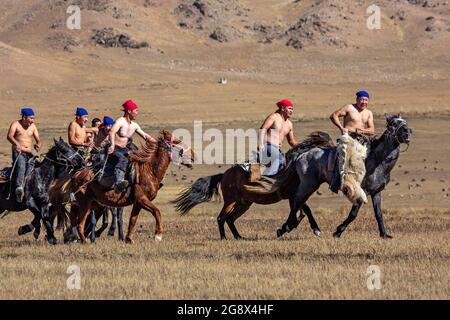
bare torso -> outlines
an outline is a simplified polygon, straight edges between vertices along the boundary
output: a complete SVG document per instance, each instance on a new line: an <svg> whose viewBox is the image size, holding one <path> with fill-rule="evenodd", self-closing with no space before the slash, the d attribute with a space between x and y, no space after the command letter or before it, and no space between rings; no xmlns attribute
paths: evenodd
<svg viewBox="0 0 450 320"><path fill-rule="evenodd" d="M288 119L284 120L283 116L278 113L273 113L274 121L270 128L267 131L267 135L265 140L273 145L277 146L281 148L285 138L292 129L292 122Z"/></svg>
<svg viewBox="0 0 450 320"><path fill-rule="evenodd" d="M345 116L344 117L344 128L348 129L350 133L351 132L356 132L357 129L364 129L368 128L368 126L369 120L372 114L368 109L365 109L361 111L358 111L356 107L353 105L347 105L346 108L347 108L347 112Z"/></svg>
<svg viewBox="0 0 450 320"><path fill-rule="evenodd" d="M21 125L20 121L16 121L14 125L16 128L14 136L14 137L18 143L19 142L21 148L23 152L32 152L33 138L34 130L37 130L36 125L32 124L27 128L26 129Z"/></svg>
<svg viewBox="0 0 450 320"><path fill-rule="evenodd" d="M98 134L95 136L94 140L95 146L97 149L101 149L105 147L110 141L109 136L109 132L106 131L102 128L100 128Z"/></svg>
<svg viewBox="0 0 450 320"><path fill-rule="evenodd" d="M117 145L120 147L125 148L128 142L128 139L132 137L135 132L139 129L139 125L133 121L129 123L126 119L125 117L119 117L121 118L117 119L116 123L119 127L119 128L115 136L115 145Z"/></svg>
<svg viewBox="0 0 450 320"><path fill-rule="evenodd" d="M82 146L85 144L86 138L86 128L81 126L75 121L74 121L69 125L68 134L68 139L70 144L73 145L78 146Z"/></svg>

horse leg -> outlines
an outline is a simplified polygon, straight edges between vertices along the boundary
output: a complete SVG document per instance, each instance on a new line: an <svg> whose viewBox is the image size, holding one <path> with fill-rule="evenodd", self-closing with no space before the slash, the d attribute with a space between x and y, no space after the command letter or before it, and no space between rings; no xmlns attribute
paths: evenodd
<svg viewBox="0 0 450 320"><path fill-rule="evenodd" d="M102 218L102 224L100 228L96 231L95 232L95 237L100 237L101 235L108 226L109 223L108 218L108 209L105 207L101 207L97 209L96 214L96 219L99 220L101 216Z"/></svg>
<svg viewBox="0 0 450 320"><path fill-rule="evenodd" d="M348 216L342 224L338 226L336 230L333 234L333 237L338 238L340 237L343 232L347 227L357 216L359 210L362 204L359 201L358 203L353 205L351 210Z"/></svg>
<svg viewBox="0 0 450 320"><path fill-rule="evenodd" d="M219 230L221 240L226 240L225 232L224 228L224 224L228 216L233 210L235 206L236 202L234 200L233 202L226 204L228 203L225 203L217 219Z"/></svg>
<svg viewBox="0 0 450 320"><path fill-rule="evenodd" d="M380 237L385 238L392 238L392 236L386 232L384 224L383 214L381 208L381 192L379 192L374 195L372 195L372 202L376 219L377 220L380 236Z"/></svg>
<svg viewBox="0 0 450 320"><path fill-rule="evenodd" d="M27 200L27 206L29 210L33 213L34 217L34 218L31 223L32 227L32 228L25 226L20 227L19 230L19 235L21 231L25 233L32 231L34 228L34 232L33 235L36 240L39 238L41 226L42 215L41 211L38 207L33 197L31 197L31 198Z"/></svg>
<svg viewBox="0 0 450 320"><path fill-rule="evenodd" d="M57 240L54 235L53 224L50 218L49 212L50 208L48 204L44 206L42 217L42 221L46 230L46 234L45 238L49 244L55 245L57 244Z"/></svg>
<svg viewBox="0 0 450 320"><path fill-rule="evenodd" d="M79 233L81 243L86 243L86 237L84 233L85 224L90 212L90 203L83 203L78 209L78 216L82 217L79 221L78 228L78 235Z"/></svg>
<svg viewBox="0 0 450 320"><path fill-rule="evenodd" d="M35 229L35 224L37 224L37 220L36 217L35 217L30 224L24 225L19 227L18 230L18 236L23 235L32 231ZM38 235L39 237L39 234Z"/></svg>
<svg viewBox="0 0 450 320"><path fill-rule="evenodd" d="M126 238L126 242L129 243L133 243L134 241L135 225L137 221L138 216L141 209L141 205L139 203L135 202L132 208L132 209L129 222L128 231Z"/></svg>
<svg viewBox="0 0 450 320"><path fill-rule="evenodd" d="M286 233L291 231L298 226L299 220L297 217L297 213L300 208L302 208L307 200L315 190L317 190L318 186L308 186L300 183L294 195L290 200L291 208L287 221L283 224L281 228L277 230L277 237L280 237ZM307 214L307 212L304 213Z"/></svg>
<svg viewBox="0 0 450 320"><path fill-rule="evenodd" d="M311 229L312 229L314 234L318 237L322 236L321 235L321 232L319 227L312 214L312 212L309 206L305 203L302 208L301 213L302 214L307 216L310 224Z"/></svg>
<svg viewBox="0 0 450 320"><path fill-rule="evenodd" d="M87 224L89 233L89 235L91 243L95 243L96 234L95 230L97 222L96 212L92 209L90 209L90 224ZM86 228L83 229L86 231Z"/></svg>
<svg viewBox="0 0 450 320"><path fill-rule="evenodd" d="M118 237L120 241L122 241L124 240L123 233L123 216L124 208L117 208L117 215L118 233Z"/></svg>
<svg viewBox="0 0 450 320"><path fill-rule="evenodd" d="M239 202L233 210L226 220L226 222L228 225L235 239L239 240L244 239L239 233L234 223L234 222L248 210L252 204L252 202Z"/></svg>
<svg viewBox="0 0 450 320"><path fill-rule="evenodd" d="M161 220L161 215L160 211L148 198L144 197L142 197L139 201L142 207L146 210L151 212L154 217L156 222L155 231L155 241L161 241L162 239L163 230Z"/></svg>
<svg viewBox="0 0 450 320"><path fill-rule="evenodd" d="M78 218L76 208L73 206L70 211L69 215L70 221L70 226L64 233L64 243L72 242L77 240L77 236L78 230L77 232L78 222ZM65 208L61 208L62 211Z"/></svg>
<svg viewBox="0 0 450 320"><path fill-rule="evenodd" d="M116 214L116 210L119 210L115 208L109 208L110 212L111 210L112 220L110 228L108 232L108 236L113 238L114 236L115 231L116 227L117 218ZM108 212L107 210L106 213Z"/></svg>

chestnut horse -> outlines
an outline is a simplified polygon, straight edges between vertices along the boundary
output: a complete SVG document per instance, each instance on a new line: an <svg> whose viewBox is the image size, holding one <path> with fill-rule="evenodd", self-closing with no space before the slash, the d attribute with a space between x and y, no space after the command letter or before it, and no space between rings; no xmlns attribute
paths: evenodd
<svg viewBox="0 0 450 320"><path fill-rule="evenodd" d="M291 207L293 203L290 197L295 191L299 183L298 176L295 170L295 166L291 165L299 155L316 147L334 146L330 136L326 133L320 131L311 133L306 139L288 151L286 157L288 163L285 170L279 173L282 177L278 179L280 186L272 191L265 193L256 192L248 188L249 179L247 174L238 164L228 169L223 173L200 178L193 183L190 187L180 193L172 203L175 204L176 210L183 215L188 213L194 207L202 203L209 202L218 193L220 184L224 204L217 219L220 236L221 240L226 240L224 225L226 222L235 239L243 239L235 225L235 221L247 211L253 203L266 205L276 203L284 199L289 199ZM298 219L299 223L306 216L315 235L320 236L320 230L312 214L311 209L305 204L301 207L300 215Z"/></svg>
<svg viewBox="0 0 450 320"><path fill-rule="evenodd" d="M69 191L74 194L76 202L72 204L69 215L70 223L70 228L64 232L64 241L73 240L72 229L76 227L82 244L86 242L84 231L85 224L91 208L94 209L99 206L119 208L133 204L126 239L127 244L133 242L136 224L140 210L144 209L152 213L156 221L155 236L155 241L161 241L163 232L160 210L152 202L156 197L163 178L174 154L181 156L181 164L191 168L194 160L194 153L179 140L172 137L171 132L161 131L161 135L156 142L146 141L145 145L140 147L137 151L130 153L129 159L136 172L136 177L130 186L131 192L116 193L113 189L106 189L96 180L94 171L89 168L81 170L73 175L68 182L73 187L65 188L66 198ZM58 220L58 227L68 228L67 212L62 205L54 206Z"/></svg>

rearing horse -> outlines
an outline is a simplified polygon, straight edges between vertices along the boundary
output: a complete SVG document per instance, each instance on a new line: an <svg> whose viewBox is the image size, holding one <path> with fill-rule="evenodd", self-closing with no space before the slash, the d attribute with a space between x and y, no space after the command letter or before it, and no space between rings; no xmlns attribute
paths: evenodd
<svg viewBox="0 0 450 320"><path fill-rule="evenodd" d="M136 178L131 186L131 192L117 193L100 185L98 181L93 179L95 174L92 169L83 169L72 176L69 183L75 186L86 184L82 189L69 187L69 191L74 192L80 190L76 195L76 202L71 206L70 215L70 228L64 234L64 241L71 240L72 227L76 227L82 243L87 242L84 233L84 227L91 208L101 206L119 208L133 204L126 238L126 242L133 243L135 227L140 210L144 209L152 213L156 221L155 236L155 241L161 241L163 232L160 210L152 202L156 197L162 180L171 161L175 149L178 149L177 154L182 154L181 164L191 168L194 160L194 152L189 148L184 146L180 140L173 138L171 132L161 131L161 135L156 142L146 141L145 145L129 155L129 159L136 172ZM58 227L67 226L66 212L63 207L57 207ZM190 156L185 156L185 152L190 152Z"/></svg>

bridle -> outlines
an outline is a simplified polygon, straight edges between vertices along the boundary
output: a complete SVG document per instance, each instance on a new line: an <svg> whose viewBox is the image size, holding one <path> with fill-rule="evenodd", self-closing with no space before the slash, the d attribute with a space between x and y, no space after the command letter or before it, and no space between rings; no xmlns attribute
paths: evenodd
<svg viewBox="0 0 450 320"><path fill-rule="evenodd" d="M70 168L70 173L76 166L72 161L76 156L80 156L82 158L83 162L84 160L81 155L74 151L74 152L71 156L67 156L57 149L56 152L56 160L52 159L47 156L47 153L44 157L44 158L56 164L58 164L64 166L66 171Z"/></svg>
<svg viewBox="0 0 450 320"><path fill-rule="evenodd" d="M398 132L401 128L406 127L407 129L407 124L406 120L400 118L396 118L398 119L392 120L387 124L389 124L393 122L400 122L402 123L394 128L391 124L386 130L386 134L389 136L394 137L397 142L398 142L400 146L402 142L401 142L398 137ZM404 143L407 145L407 148L400 152L406 152L409 148L410 143L408 142L403 142Z"/></svg>
<svg viewBox="0 0 450 320"><path fill-rule="evenodd" d="M174 150L178 145L180 143L174 143L174 141L172 137L170 140L168 140L164 139L163 141L167 149L169 157L169 160L172 162L174 158ZM181 147L180 146L178 153L179 160L180 159L182 159L184 154L184 149ZM179 164L178 162L177 164Z"/></svg>

